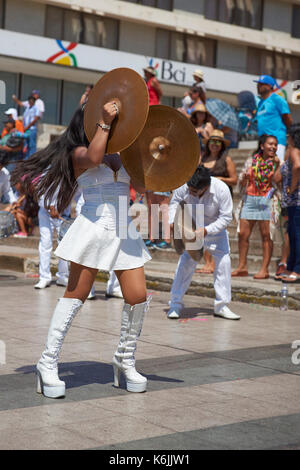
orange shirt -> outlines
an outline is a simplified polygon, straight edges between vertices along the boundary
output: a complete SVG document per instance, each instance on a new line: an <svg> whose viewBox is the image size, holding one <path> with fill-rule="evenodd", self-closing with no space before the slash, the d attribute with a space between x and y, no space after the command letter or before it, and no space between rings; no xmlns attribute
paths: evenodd
<svg viewBox="0 0 300 470"><path fill-rule="evenodd" d="M258 188L255 182L255 178L253 169L252 166L249 170L249 176L250 174L249 182L247 187L246 194L252 196L266 196L272 187L272 180L274 172L272 171L268 176L268 181L266 185L265 186L264 190Z"/></svg>
<svg viewBox="0 0 300 470"><path fill-rule="evenodd" d="M24 127L22 122L18 120L15 120L15 129L20 132L23 133L24 133ZM7 133L7 131L5 127L2 132L1 137L2 139Z"/></svg>

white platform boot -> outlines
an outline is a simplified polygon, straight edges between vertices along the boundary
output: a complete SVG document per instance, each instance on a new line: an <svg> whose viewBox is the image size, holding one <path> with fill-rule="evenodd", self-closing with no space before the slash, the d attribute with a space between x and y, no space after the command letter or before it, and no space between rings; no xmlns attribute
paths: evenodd
<svg viewBox="0 0 300 470"><path fill-rule="evenodd" d="M72 321L82 306L83 305L82 300L70 298L60 298L56 306L50 325L46 344L46 348L42 354L37 366L37 393L41 393L45 396L51 398L57 398L65 396L65 382L61 381L58 376L58 369L57 365L59 356L63 343L65 337L71 325Z"/></svg>
<svg viewBox="0 0 300 470"><path fill-rule="evenodd" d="M135 361L134 352L135 354L137 340L140 335L146 311L148 310L151 297L149 297L146 302L132 306L125 303L123 308L122 315L121 329L119 345L118 346L113 359L114 377L114 385L119 388L120 382L120 374L123 373L125 378L127 391L134 392L142 392L146 391L147 383L147 379L136 371L135 366Z"/></svg>

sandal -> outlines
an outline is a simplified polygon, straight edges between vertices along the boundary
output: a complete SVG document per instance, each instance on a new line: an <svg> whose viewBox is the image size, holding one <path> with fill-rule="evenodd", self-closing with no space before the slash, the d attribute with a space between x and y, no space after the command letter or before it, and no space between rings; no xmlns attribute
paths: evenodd
<svg viewBox="0 0 300 470"><path fill-rule="evenodd" d="M299 276L296 272L296 274L291 274L286 278L282 281L289 283L294 283L292 284L299 283L300 283L300 274Z"/></svg>
<svg viewBox="0 0 300 470"><path fill-rule="evenodd" d="M248 271L247 271L243 270L245 271L236 271L232 272L231 276L234 277L246 277L250 274L248 274Z"/></svg>
<svg viewBox="0 0 300 470"><path fill-rule="evenodd" d="M287 264L285 263L279 263L277 269L276 273L274 277L275 280L281 280L281 275L283 275L287 268Z"/></svg>

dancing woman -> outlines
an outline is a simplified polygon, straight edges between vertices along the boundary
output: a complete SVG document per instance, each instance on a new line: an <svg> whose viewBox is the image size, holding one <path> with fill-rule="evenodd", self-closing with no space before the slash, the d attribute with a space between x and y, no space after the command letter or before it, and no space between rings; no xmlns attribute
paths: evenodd
<svg viewBox="0 0 300 470"><path fill-rule="evenodd" d="M113 360L115 386L119 386L120 372L124 374L128 392L142 392L146 390L147 379L136 371L134 354L148 304L143 264L151 258L140 235L135 229L127 215L122 227L119 221L119 198L127 198L129 204L129 189L130 179L122 165L119 155L104 155L111 125L118 111L117 105L111 101L103 106L103 119L98 122L95 135L90 145L84 133L83 118L83 111L80 107L75 113L67 129L60 137L26 161L20 164L12 176L13 182L25 174L27 184L39 175L42 175L34 187L37 197L44 195L46 209L49 209L49 203L55 194L57 198L57 209L60 214L70 203L78 187L82 190L85 202L81 212L60 243L55 253L59 257L70 262L69 282L63 297L59 299L50 324L46 346L37 365L37 392L51 398L57 398L65 395L65 383L59 379L57 365L62 344L73 319L81 308L91 289L99 269L114 270L120 283L125 303L123 307L120 338ZM123 232L122 238L119 231Z"/></svg>

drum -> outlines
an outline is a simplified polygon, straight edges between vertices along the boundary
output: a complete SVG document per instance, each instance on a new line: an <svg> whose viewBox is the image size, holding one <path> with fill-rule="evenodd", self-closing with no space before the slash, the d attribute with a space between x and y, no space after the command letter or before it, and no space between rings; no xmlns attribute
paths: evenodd
<svg viewBox="0 0 300 470"><path fill-rule="evenodd" d="M4 211L0 211L0 239L3 238L8 237L14 233L17 232L17 225L16 221L14 217L11 213Z"/></svg>
<svg viewBox="0 0 300 470"><path fill-rule="evenodd" d="M73 223L75 219L76 218L65 218L60 227L59 232L57 237L59 242L60 241L61 241L64 236L67 232L70 227Z"/></svg>

